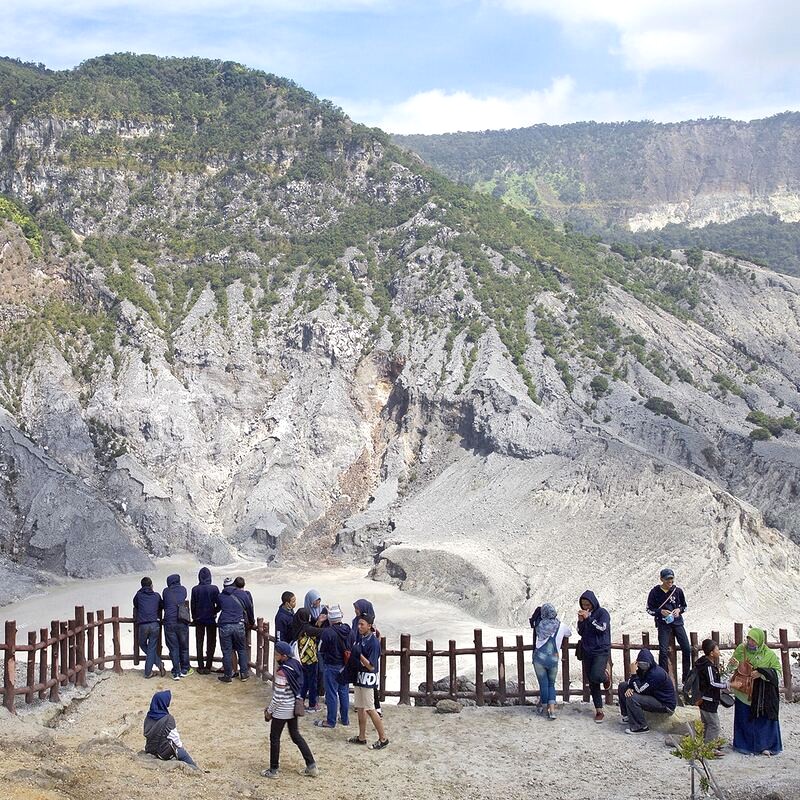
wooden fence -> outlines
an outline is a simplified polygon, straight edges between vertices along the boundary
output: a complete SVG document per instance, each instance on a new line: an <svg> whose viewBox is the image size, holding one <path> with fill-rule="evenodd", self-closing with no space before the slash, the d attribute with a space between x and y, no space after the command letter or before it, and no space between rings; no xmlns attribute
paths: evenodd
<svg viewBox="0 0 800 800"><path fill-rule="evenodd" d="M3 703L10 712L15 713L15 699L21 695L29 705L36 699L57 702L60 698L60 689L69 685L86 686L88 673L110 669L117 673L123 673L123 662L138 665L143 658L139 651L133 617L122 617L116 605L108 617L103 610L86 613L83 606L75 606L73 618L67 621L53 620L49 627L27 633L27 643L18 643L16 621L5 621L5 637L0 649L4 652ZM424 649L412 649L410 634L401 634L399 649L387 649L385 637L381 639L380 694L382 698L397 697L400 704L410 704L414 698L429 703L444 698L473 700L478 704L513 701L524 703L527 699L539 696L539 689L526 682L526 664L530 663L533 644L525 644L523 635L516 636L512 645L499 636L494 644L484 644L482 629L475 629L472 647L458 647L455 640L450 640L446 650L436 649L432 640L426 640ZM248 636L252 670L264 681L272 680L271 666L273 637L268 623L260 617ZM584 667L582 688L573 688L570 679L571 668L575 663L575 644L565 638L561 651L561 684L556 692L566 701L579 695L588 702L590 695ZM793 700L790 650L800 648L800 641L789 641L787 630L780 629L778 642L768 642L771 649L779 650L783 671L783 692L787 700ZM629 667L638 650L651 647L649 633L643 632L640 640L632 641L629 634L622 635L622 643L612 643L612 653L622 652L624 678L629 677ZM456 679L458 657L474 657L475 690L459 692ZM743 641L743 624L735 623L733 643L721 643L718 631L711 634L725 652ZM390 660L399 660L399 688L387 687L387 665ZM133 625L133 653L122 653L121 625ZM425 677L422 690L412 690L412 671L423 659ZM497 689L489 692L485 685L485 673L491 661L497 665ZM450 678L447 691L435 691L437 664L443 664L442 671ZM25 684L17 685L17 654L24 654ZM671 644L671 671L675 680L676 648L674 638ZM690 633L693 661L698 650L698 635ZM608 701L613 699L613 683L607 690ZM509 692L509 675L517 677Z"/></svg>

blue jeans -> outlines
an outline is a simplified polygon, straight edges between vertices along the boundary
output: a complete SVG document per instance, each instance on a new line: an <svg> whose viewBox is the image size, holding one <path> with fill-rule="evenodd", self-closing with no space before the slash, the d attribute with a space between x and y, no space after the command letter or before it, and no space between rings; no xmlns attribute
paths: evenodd
<svg viewBox="0 0 800 800"><path fill-rule="evenodd" d="M177 760L184 762L197 769L197 765L196 764L188 753L185 748L176 748L176 756Z"/></svg>
<svg viewBox="0 0 800 800"><path fill-rule="evenodd" d="M327 711L327 723L329 727L335 727L337 718L337 706L341 717L341 722L344 726L349 724L349 684L339 684L338 679L341 667L325 665L324 670L325 700Z"/></svg>
<svg viewBox="0 0 800 800"><path fill-rule="evenodd" d="M140 649L146 654L144 672L145 676L150 676L154 665L158 666L159 670L162 669L162 662L158 654L158 646L160 627L160 622L152 622L139 624L138 629L138 642Z"/></svg>
<svg viewBox="0 0 800 800"><path fill-rule="evenodd" d="M165 623L164 629L165 635L165 640L172 663L172 675L176 676L189 671L189 626L185 623L176 622L174 623Z"/></svg>
<svg viewBox="0 0 800 800"><path fill-rule="evenodd" d="M547 641L543 647L536 650L534 654L533 664L540 688L540 697L542 705L555 704L556 698L555 682L557 677L559 656L551 643L552 639Z"/></svg>
<svg viewBox="0 0 800 800"><path fill-rule="evenodd" d="M240 677L249 677L249 668L246 643L245 628L243 623L221 625L218 629L221 648L224 673L225 677L232 677L233 672L231 655L233 650L236 651L239 664L239 671Z"/></svg>
<svg viewBox="0 0 800 800"><path fill-rule="evenodd" d="M301 695L303 699L308 699L308 705L312 708L317 706L318 698L318 663L304 664L303 669L304 680Z"/></svg>

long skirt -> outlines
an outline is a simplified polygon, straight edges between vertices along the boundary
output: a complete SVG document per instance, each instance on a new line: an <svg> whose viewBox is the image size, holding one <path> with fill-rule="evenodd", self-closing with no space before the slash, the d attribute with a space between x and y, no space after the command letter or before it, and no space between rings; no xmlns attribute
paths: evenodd
<svg viewBox="0 0 800 800"><path fill-rule="evenodd" d="M782 745L779 722L765 718L750 719L750 706L736 698L734 712L734 731L733 746L736 751L759 754L765 751L775 754L782 751Z"/></svg>

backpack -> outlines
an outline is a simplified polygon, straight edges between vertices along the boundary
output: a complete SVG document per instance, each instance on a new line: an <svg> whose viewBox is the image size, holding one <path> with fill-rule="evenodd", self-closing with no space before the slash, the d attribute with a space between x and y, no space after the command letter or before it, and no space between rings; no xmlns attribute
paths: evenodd
<svg viewBox="0 0 800 800"><path fill-rule="evenodd" d="M685 679L682 691L683 700L686 705L695 706L699 705L702 701L702 694L700 688L700 677L696 668L692 668Z"/></svg>

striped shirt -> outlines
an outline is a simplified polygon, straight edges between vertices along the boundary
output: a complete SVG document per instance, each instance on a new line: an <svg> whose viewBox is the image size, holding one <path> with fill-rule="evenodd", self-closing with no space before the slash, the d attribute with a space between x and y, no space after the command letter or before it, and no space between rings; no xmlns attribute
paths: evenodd
<svg viewBox="0 0 800 800"><path fill-rule="evenodd" d="M288 683L285 673L282 669L278 669L275 676L272 698L268 708L270 714L277 719L291 719L295 716L294 712L295 696L291 688Z"/></svg>

